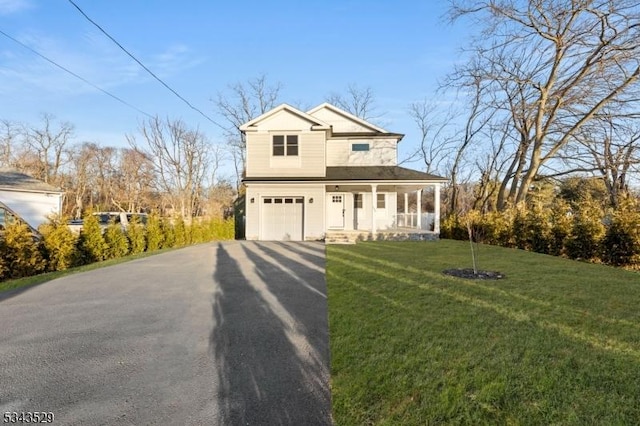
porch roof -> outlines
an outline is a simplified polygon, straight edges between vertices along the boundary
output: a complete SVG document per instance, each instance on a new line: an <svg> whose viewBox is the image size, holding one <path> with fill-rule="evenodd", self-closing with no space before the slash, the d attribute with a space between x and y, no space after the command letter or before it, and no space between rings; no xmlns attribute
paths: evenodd
<svg viewBox="0 0 640 426"><path fill-rule="evenodd" d="M418 171L397 166L344 166L340 167L326 167L326 172L324 177L311 177L307 176L295 177L245 177L242 182L346 182L350 181L385 182L393 181L404 182L447 182L446 178Z"/></svg>

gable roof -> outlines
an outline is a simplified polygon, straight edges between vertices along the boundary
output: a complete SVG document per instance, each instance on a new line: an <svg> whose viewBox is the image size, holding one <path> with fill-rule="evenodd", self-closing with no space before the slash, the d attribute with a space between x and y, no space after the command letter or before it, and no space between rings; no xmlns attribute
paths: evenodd
<svg viewBox="0 0 640 426"><path fill-rule="evenodd" d="M333 105L326 102L321 104L306 113L312 116L319 111L324 109L328 110L364 127L371 129L373 132L380 133L388 134L388 131L369 122L356 116Z"/></svg>
<svg viewBox="0 0 640 426"><path fill-rule="evenodd" d="M240 126L240 130L243 132L255 130L257 124L281 112L285 111L295 115L309 122L313 130L328 130L332 127L321 120L295 108L285 103L280 105L249 121Z"/></svg>
<svg viewBox="0 0 640 426"><path fill-rule="evenodd" d="M20 191L31 192L58 193L62 193L64 191L40 180L23 173L12 170L0 169L0 190Z"/></svg>

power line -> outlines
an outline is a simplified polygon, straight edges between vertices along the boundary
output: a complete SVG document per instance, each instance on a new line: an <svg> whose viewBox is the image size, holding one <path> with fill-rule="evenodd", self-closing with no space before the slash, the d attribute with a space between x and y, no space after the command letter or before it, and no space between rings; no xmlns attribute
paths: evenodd
<svg viewBox="0 0 640 426"><path fill-rule="evenodd" d="M1 30L0 29L0 34L16 43L55 66L105 94L127 106L150 118L154 118L153 116L138 108L115 95L98 86L79 75L42 54Z"/></svg>
<svg viewBox="0 0 640 426"><path fill-rule="evenodd" d="M139 60L97 23L93 20L72 0L68 0L78 11L85 18L97 28L132 59L141 66L144 70L192 109L197 112L203 117L213 124L226 131L228 130L227 128L218 123L208 116L198 108L193 105L186 99L161 79Z"/></svg>

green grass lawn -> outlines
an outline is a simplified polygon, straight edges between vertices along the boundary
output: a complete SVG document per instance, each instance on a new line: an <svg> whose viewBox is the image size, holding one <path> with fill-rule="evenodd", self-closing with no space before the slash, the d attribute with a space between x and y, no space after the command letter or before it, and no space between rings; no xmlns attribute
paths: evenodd
<svg viewBox="0 0 640 426"><path fill-rule="evenodd" d="M499 281L470 281L442 275L443 269L472 267L468 243L444 240L437 242L366 242L351 246L327 245L327 272L334 417L337 425L394 424L637 424L640 419L640 274L604 266L577 262L533 253L483 245L479 250L479 269L498 270L507 276Z"/></svg>

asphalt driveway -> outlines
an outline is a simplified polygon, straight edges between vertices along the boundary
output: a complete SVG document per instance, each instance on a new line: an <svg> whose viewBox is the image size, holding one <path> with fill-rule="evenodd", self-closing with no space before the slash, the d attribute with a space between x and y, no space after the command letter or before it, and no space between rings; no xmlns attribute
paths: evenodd
<svg viewBox="0 0 640 426"><path fill-rule="evenodd" d="M324 245L316 243L227 242L191 247L98 270L64 277L8 297L0 297L0 415L5 412L53 412L58 424L234 424L303 425L330 424L329 355L327 319Z"/></svg>

